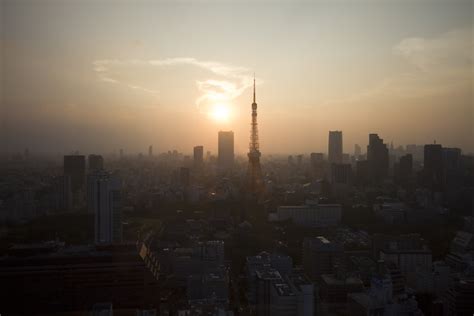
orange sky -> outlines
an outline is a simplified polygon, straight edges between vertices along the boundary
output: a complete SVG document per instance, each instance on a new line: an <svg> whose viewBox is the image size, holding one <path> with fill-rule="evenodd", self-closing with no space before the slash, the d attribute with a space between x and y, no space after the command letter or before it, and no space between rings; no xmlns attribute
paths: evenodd
<svg viewBox="0 0 474 316"><path fill-rule="evenodd" d="M400 144L436 142L473 152L473 25L471 1L363 1L269 2L243 3L230 1L225 3L198 2L180 3L150 2L122 2L2 1L2 97L1 120L3 151L20 151L27 147L34 151L67 152L74 150L85 152L109 152L123 148L130 152L145 151L151 143L157 152L175 149L189 153L194 145L204 145L206 150L216 151L218 130L234 130L236 151L242 153L247 151L250 126L251 84L256 71L261 147L262 153L305 153L327 150L328 130L343 130L345 152L353 152L354 143L366 146L369 133L378 133L385 141Z"/></svg>

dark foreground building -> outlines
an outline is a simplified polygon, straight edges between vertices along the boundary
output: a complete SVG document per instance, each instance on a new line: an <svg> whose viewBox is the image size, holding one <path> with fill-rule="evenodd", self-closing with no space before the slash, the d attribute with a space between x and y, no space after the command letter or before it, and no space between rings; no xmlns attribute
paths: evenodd
<svg viewBox="0 0 474 316"><path fill-rule="evenodd" d="M7 315L15 315L52 314L56 312L89 311L98 303L109 302L116 308L121 309L158 308L156 301L158 288L157 273L153 274L142 259L143 255L138 253L136 245L79 246L64 248L60 243L50 243L37 245L17 246L10 248L8 254L0 258L0 296L2 301L1 312Z"/></svg>

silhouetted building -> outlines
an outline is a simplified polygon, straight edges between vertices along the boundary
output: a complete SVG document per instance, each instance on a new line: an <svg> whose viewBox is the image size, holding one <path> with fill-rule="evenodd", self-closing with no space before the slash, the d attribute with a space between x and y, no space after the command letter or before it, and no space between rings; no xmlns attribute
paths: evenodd
<svg viewBox="0 0 474 316"><path fill-rule="evenodd" d="M352 276L341 275L333 274L323 274L321 277L322 280L320 284L320 292L321 300L326 303L347 303L347 297L349 293L358 293L362 292L364 288L363 283L358 277Z"/></svg>
<svg viewBox="0 0 474 316"><path fill-rule="evenodd" d="M324 178L325 176L325 168L326 164L324 160L324 154L322 153L311 153L310 156L310 162L312 173L314 178L319 179Z"/></svg>
<svg viewBox="0 0 474 316"><path fill-rule="evenodd" d="M451 289L446 293L447 311L447 315L451 316L460 315L471 315L474 310L474 277L470 276L471 277L463 277L455 281Z"/></svg>
<svg viewBox="0 0 474 316"><path fill-rule="evenodd" d="M56 210L59 212L66 212L71 210L73 201L71 187L71 180L70 176L65 175L63 176L58 176L55 180L54 187L55 185L56 203Z"/></svg>
<svg viewBox="0 0 474 316"><path fill-rule="evenodd" d="M71 189L73 194L76 194L78 192L85 192L85 171L86 167L85 162L85 156L81 155L64 155L64 175L71 177Z"/></svg>
<svg viewBox="0 0 474 316"><path fill-rule="evenodd" d="M343 163L343 144L342 131L329 131L328 153L328 157L329 163Z"/></svg>
<svg viewBox="0 0 474 316"><path fill-rule="evenodd" d="M287 159L288 165L291 166L289 167L294 166L294 157L291 155L289 155Z"/></svg>
<svg viewBox="0 0 474 316"><path fill-rule="evenodd" d="M452 171L458 170L460 168L461 164L461 160L462 152L460 148L442 148L443 155L443 159L444 167L447 172Z"/></svg>
<svg viewBox="0 0 474 316"><path fill-rule="evenodd" d="M314 312L314 287L311 281L302 272L298 271L285 276L275 269L267 266L256 271L256 316L288 316L292 315L299 316L312 316Z"/></svg>
<svg viewBox="0 0 474 316"><path fill-rule="evenodd" d="M190 169L185 167L181 167L179 170L179 180L180 186L184 187L188 187L190 184Z"/></svg>
<svg viewBox="0 0 474 316"><path fill-rule="evenodd" d="M151 157L153 156L153 147L154 146L150 145L148 151L148 156Z"/></svg>
<svg viewBox="0 0 474 316"><path fill-rule="evenodd" d="M248 293L248 299L251 304L256 304L258 299L257 296L257 288L258 278L257 271L262 273L269 270L270 268L277 272L280 276L284 276L290 273L292 269L293 263L291 256L276 254L271 254L266 252L262 252L255 256L248 256L246 259L246 265Z"/></svg>
<svg viewBox="0 0 474 316"><path fill-rule="evenodd" d="M342 213L340 204L320 204L316 202L307 200L304 205L290 206L286 205L277 207L276 220L279 221L286 221L291 219L295 224L305 226L324 227L335 226L340 223Z"/></svg>
<svg viewBox="0 0 474 316"><path fill-rule="evenodd" d="M369 182L369 165L367 160L360 160L356 162L356 181L358 185L367 185Z"/></svg>
<svg viewBox="0 0 474 316"><path fill-rule="evenodd" d="M205 304L209 302L213 304L222 304L224 305L229 303L229 279L228 272L223 266L222 268L216 269L204 274L196 274L190 275L187 279L187 299L190 304Z"/></svg>
<svg viewBox="0 0 474 316"><path fill-rule="evenodd" d="M233 131L219 131L218 136L218 165L220 169L232 169L234 162L234 135Z"/></svg>
<svg viewBox="0 0 474 316"><path fill-rule="evenodd" d="M22 245L14 246L8 250L8 255L0 258L0 295L2 299L2 313L28 315L52 315L58 312L75 312L82 314L98 302L111 302L117 308L127 308L132 309L157 306L156 301L158 271L154 274L147 267L140 255L145 256L145 252L138 254L136 243L131 244L65 247L59 243L50 242L45 244Z"/></svg>
<svg viewBox="0 0 474 316"><path fill-rule="evenodd" d="M343 254L343 249L342 245L328 240L328 239L320 235L319 237L305 238L303 242L303 267L306 274L314 281L319 281L322 274L331 274L334 272L334 268L336 264L340 259Z"/></svg>
<svg viewBox="0 0 474 316"><path fill-rule="evenodd" d="M99 171L88 176L88 208L90 212L95 214L95 243L118 243L122 241L121 194L121 182L117 177L113 176L108 173L103 171Z"/></svg>
<svg viewBox="0 0 474 316"><path fill-rule="evenodd" d="M336 196L341 197L345 196L348 192L351 186L353 181L353 177L352 168L351 164L333 163L331 166L331 183L333 194Z"/></svg>
<svg viewBox="0 0 474 316"><path fill-rule="evenodd" d="M256 315L261 316L271 316L274 311L272 310L275 306L274 289L274 285L283 283L282 277L278 271L269 267L264 268L256 271Z"/></svg>
<svg viewBox="0 0 474 316"><path fill-rule="evenodd" d="M432 190L435 191L439 191L443 189L444 181L443 149L440 144L428 144L424 146L424 165L423 172L424 184Z"/></svg>
<svg viewBox="0 0 474 316"><path fill-rule="evenodd" d="M310 160L311 164L316 164L324 161L324 154L322 153L311 153L310 156Z"/></svg>
<svg viewBox="0 0 474 316"><path fill-rule="evenodd" d="M88 162L89 172L92 172L105 169L104 168L104 161L102 156L100 155L98 155L92 154L88 156Z"/></svg>
<svg viewBox="0 0 474 316"><path fill-rule="evenodd" d="M344 164L340 163L340 164L333 163L331 166L331 183L334 184L343 184L347 185L351 184L353 175L352 172L352 168L351 164Z"/></svg>
<svg viewBox="0 0 474 316"><path fill-rule="evenodd" d="M461 166L462 162L462 153L461 149L457 148L443 148L443 166L445 174L445 184L447 188L451 190L455 190L463 183L462 178L462 170Z"/></svg>
<svg viewBox="0 0 474 316"><path fill-rule="evenodd" d="M406 184L412 176L413 172L413 158L412 154L408 154L404 155L399 158L399 162L394 165L394 173L395 179L398 183L402 184Z"/></svg>
<svg viewBox="0 0 474 316"><path fill-rule="evenodd" d="M203 146L195 146L193 149L193 160L194 168L201 168L203 165Z"/></svg>
<svg viewBox="0 0 474 316"><path fill-rule="evenodd" d="M379 138L378 134L369 134L369 144L367 147L367 155L368 167L369 181L378 184L382 182L388 175L389 163L389 157L387 145L383 143L383 139Z"/></svg>

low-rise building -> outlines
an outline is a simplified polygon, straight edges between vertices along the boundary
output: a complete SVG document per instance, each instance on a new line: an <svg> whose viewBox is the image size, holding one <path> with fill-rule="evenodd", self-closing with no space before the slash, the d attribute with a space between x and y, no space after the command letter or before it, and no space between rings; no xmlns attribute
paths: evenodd
<svg viewBox="0 0 474 316"><path fill-rule="evenodd" d="M295 206L279 206L275 216L277 221L282 221L291 220L296 224L305 226L322 227L335 226L339 224L341 219L341 204L320 204L314 201L306 201L305 205Z"/></svg>

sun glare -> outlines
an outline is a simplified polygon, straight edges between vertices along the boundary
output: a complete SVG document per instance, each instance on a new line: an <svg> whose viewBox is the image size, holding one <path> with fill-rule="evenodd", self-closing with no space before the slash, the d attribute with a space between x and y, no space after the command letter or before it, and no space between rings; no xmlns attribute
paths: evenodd
<svg viewBox="0 0 474 316"><path fill-rule="evenodd" d="M221 122L226 122L229 120L230 116L230 106L227 104L217 104L213 106L213 107L210 114L212 118L216 121Z"/></svg>

